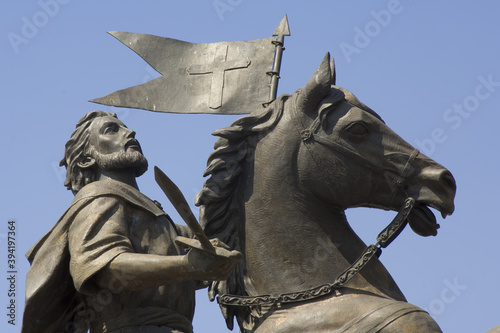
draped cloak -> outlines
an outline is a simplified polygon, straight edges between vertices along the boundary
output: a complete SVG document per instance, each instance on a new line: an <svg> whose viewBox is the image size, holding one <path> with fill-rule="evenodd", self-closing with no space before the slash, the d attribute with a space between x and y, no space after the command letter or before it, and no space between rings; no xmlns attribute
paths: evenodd
<svg viewBox="0 0 500 333"><path fill-rule="evenodd" d="M87 332L88 324L77 317L87 305L81 296L95 296L99 291L89 282L91 277L122 252L152 253L169 255L174 254L183 254L183 250L177 247L173 241L176 235L190 236L183 226L175 225L164 211L146 196L131 186L114 180L92 182L81 189L76 195L72 203L51 230L40 239L26 254L32 266L27 274L26 295L22 333L42 332L47 333L72 332ZM128 296L127 300L139 300L142 307L149 297L155 298L154 307L139 309L132 308L109 321L117 323L117 328L128 321L138 325L167 325L184 332L192 332L191 322L194 311L194 282L189 281L172 285L162 286L157 290L146 290L146 296L140 296L140 291ZM99 201L109 204L111 210L125 209L128 217L132 211L134 218L147 216L146 226L138 227L143 221L118 222L133 230L142 228L143 239L132 241L122 235L112 236L114 244L102 244L104 239L93 239L91 245L86 238L90 232L100 233L103 229L114 228L113 224L106 221L90 221L88 228L78 214L90 208L91 214L95 209L94 205L101 205ZM158 307L158 297L169 297L179 299L178 304L182 311ZM71 241L83 246L90 254L79 253L76 259L70 256ZM155 253L152 242L166 240L169 253ZM74 264L74 259L83 262L84 266L80 268ZM155 228L156 235L149 235L152 231L146 228ZM160 249L165 252L165 245L159 244ZM106 327L103 331L112 331L113 327ZM72 227L74 236L69 237ZM105 311L109 306L96 311ZM131 318L138 315L142 318ZM72 252L82 252L78 249ZM168 304L173 303L167 299Z"/></svg>

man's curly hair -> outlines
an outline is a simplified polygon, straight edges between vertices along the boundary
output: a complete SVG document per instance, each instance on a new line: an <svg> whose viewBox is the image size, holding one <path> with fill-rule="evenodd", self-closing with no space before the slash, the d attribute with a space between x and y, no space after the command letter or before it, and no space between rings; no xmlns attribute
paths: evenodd
<svg viewBox="0 0 500 333"><path fill-rule="evenodd" d="M81 168L78 164L84 162L88 156L87 152L89 137L90 135L89 128L92 122L97 118L107 116L117 118L116 114L114 113L102 111L91 111L82 117L77 124L75 130L66 144L64 156L60 162L59 166L65 166L67 171L64 185L75 194L84 186L96 180L96 171L92 168Z"/></svg>

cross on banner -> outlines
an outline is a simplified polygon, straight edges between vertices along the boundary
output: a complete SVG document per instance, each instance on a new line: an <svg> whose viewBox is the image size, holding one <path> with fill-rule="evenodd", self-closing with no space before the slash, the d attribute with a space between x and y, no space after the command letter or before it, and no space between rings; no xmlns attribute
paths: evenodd
<svg viewBox="0 0 500 333"><path fill-rule="evenodd" d="M212 74L212 81L210 91L209 108L216 109L222 106L222 102L224 86L225 71L246 68L250 65L251 61L249 60L237 60L227 61L228 45L218 45L215 52L213 63L204 65L194 65L187 68L187 72L192 75Z"/></svg>

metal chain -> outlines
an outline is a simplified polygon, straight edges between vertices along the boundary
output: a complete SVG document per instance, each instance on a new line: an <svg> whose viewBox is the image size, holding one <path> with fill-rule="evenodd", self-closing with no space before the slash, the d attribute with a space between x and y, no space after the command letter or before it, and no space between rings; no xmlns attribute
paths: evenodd
<svg viewBox="0 0 500 333"><path fill-rule="evenodd" d="M321 297L336 292L351 279L375 256L379 257L382 251L382 248L386 248L400 233L404 228L408 221L407 219L415 203L415 199L408 197L405 201L399 212L389 225L378 235L376 244L369 245L357 260L338 276L333 283L327 284L303 291L288 293L284 293L276 297L269 295L249 296L245 296L226 294L220 295L217 299L218 303L227 306L236 306L245 307L267 305L277 305L286 303L301 302Z"/></svg>

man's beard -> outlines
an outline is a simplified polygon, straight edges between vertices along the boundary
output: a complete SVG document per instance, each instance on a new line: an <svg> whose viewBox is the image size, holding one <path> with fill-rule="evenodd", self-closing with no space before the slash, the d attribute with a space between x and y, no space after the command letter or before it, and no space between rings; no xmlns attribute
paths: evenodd
<svg viewBox="0 0 500 333"><path fill-rule="evenodd" d="M94 149L89 149L88 154L96 160L97 165L101 170L106 171L111 171L121 169L131 168L135 170L135 176L138 177L145 173L148 168L148 164L147 160L141 151L129 149L113 153L107 154L102 154L98 152Z"/></svg>

